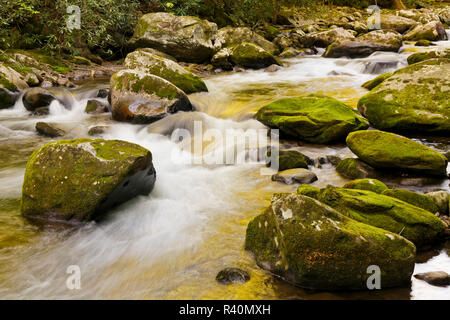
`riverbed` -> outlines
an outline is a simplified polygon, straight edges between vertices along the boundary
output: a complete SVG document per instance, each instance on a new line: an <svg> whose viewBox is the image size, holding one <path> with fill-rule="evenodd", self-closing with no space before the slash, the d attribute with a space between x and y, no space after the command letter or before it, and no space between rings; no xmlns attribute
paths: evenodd
<svg viewBox="0 0 450 320"><path fill-rule="evenodd" d="M407 65L407 56L416 50L427 50L406 45L400 53L376 53L365 59L324 59L319 54L283 60L285 66L276 72L252 71L222 73L204 78L210 92L189 95L197 110L194 114L182 113L172 115L149 126L120 123L111 120L110 114L90 115L84 112L86 101L95 96L98 90L109 86L108 79L86 82L73 89L54 88L54 93L72 107L70 111L54 100L47 116L31 117L19 100L13 108L0 111L0 298L7 299L356 299L450 299L450 288L435 287L412 277L411 287L363 292L317 292L307 291L288 285L257 266L252 256L243 248L247 223L268 205L272 192L293 192L297 186L286 186L270 180L270 176L259 174L264 163L244 163L240 165L215 165L172 161L174 153L190 157L170 135L177 128L192 128L192 120L202 120L205 128L215 128L222 132L228 129L264 129L263 125L251 118L259 108L282 97L292 97L310 93L320 93L334 97L355 108L359 97L367 93L360 85L382 73L394 71ZM37 135L34 124L39 121L58 123L67 133L66 138L86 137L90 126L110 126L100 137L106 139L121 139L142 145L152 152L157 178L154 190L148 197L141 196L118 207L102 222L88 224L76 230L41 229L30 224L20 216L19 202L26 162L32 151L51 140ZM450 242L418 254L415 273L441 270L450 273ZM344 144L325 146L283 140L281 146L298 150L314 159L333 154L343 158L354 156ZM247 283L224 286L215 281L216 273L224 268L233 266L249 270L252 279ZM339 186L348 181L337 174L333 165L327 163L309 168L319 177L314 186L323 187L329 184ZM384 182L390 185L423 192L436 189L450 190L448 179L425 185L403 185L396 177L385 177ZM81 268L81 290L69 290L66 285L67 269L72 264ZM450 149L450 139L443 137L414 138L444 153ZM450 41L439 42L439 46L450 47ZM209 150L222 147L214 144Z"/></svg>

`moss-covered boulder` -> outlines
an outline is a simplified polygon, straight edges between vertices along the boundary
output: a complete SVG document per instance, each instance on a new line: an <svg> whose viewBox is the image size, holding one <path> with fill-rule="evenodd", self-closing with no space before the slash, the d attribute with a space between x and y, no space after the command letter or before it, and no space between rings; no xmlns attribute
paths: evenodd
<svg viewBox="0 0 450 320"><path fill-rule="evenodd" d="M217 25L206 20L190 16L176 16L169 13L160 12L144 14L139 20L135 28L133 36L129 42L129 47L133 49L144 47L154 48L172 56L181 61L200 63L204 62L210 59L215 51L213 41L217 32Z"/></svg>
<svg viewBox="0 0 450 320"><path fill-rule="evenodd" d="M446 176L447 159L442 154L420 143L399 135L376 130L365 130L351 133L346 139L347 145L361 160L376 168L411 171L438 176Z"/></svg>
<svg viewBox="0 0 450 320"><path fill-rule="evenodd" d="M348 106L333 98L316 94L292 98L286 98L278 100L260 109L255 116L257 120L272 128L278 128L284 134L307 141L315 143L328 143L338 141L344 139L349 132L368 128L368 122L358 113Z"/></svg>
<svg viewBox="0 0 450 320"><path fill-rule="evenodd" d="M297 189L297 193L301 195L307 196L312 198L317 199L319 194L321 190L319 188L312 186L308 184L301 184Z"/></svg>
<svg viewBox="0 0 450 320"><path fill-rule="evenodd" d="M329 186L320 192L318 199L343 214L353 219L363 223L387 230L396 234L401 235L411 241L418 247L434 243L441 241L444 236L446 226L442 222L439 218L435 216L430 212L397 199L366 190L348 189Z"/></svg>
<svg viewBox="0 0 450 320"><path fill-rule="evenodd" d="M338 40L344 40L355 39L356 32L352 30L347 30L343 28L334 28L326 31L314 32L306 34L302 40L303 44L308 47L314 46L321 47L327 47L334 42Z"/></svg>
<svg viewBox="0 0 450 320"><path fill-rule="evenodd" d="M345 216L312 198L296 194L275 194L268 209L249 223L246 233L245 248L254 253L258 265L263 268L300 287L319 290L367 290L367 279L371 274L367 272L367 268L372 265L380 266L382 283L384 288L408 285L414 268L415 248L413 244L401 236L356 221Z"/></svg>
<svg viewBox="0 0 450 320"><path fill-rule="evenodd" d="M388 189L381 194L398 199L428 211L434 214L438 213L439 209L432 199L422 194L417 193L409 190L401 189Z"/></svg>
<svg viewBox="0 0 450 320"><path fill-rule="evenodd" d="M450 102L448 98L450 91L450 59L429 59L397 71L390 77L360 99L358 103L358 110L369 119L372 124L379 129L388 131L424 133L441 133L446 134L450 133Z"/></svg>
<svg viewBox="0 0 450 320"><path fill-rule="evenodd" d="M398 32L389 30L376 30L365 34L360 35L354 39L350 39L338 40L332 43L327 49L323 56L329 58L349 57L351 58L368 56L377 51L387 51L398 52L402 45L402 36Z"/></svg>
<svg viewBox="0 0 450 320"><path fill-rule="evenodd" d="M138 50L128 54L124 62L125 68L132 69L137 69L157 76L167 80L188 94L197 92L208 91L206 85L201 78L186 70L174 61L164 58L143 50Z"/></svg>
<svg viewBox="0 0 450 320"><path fill-rule="evenodd" d="M64 140L49 143L34 152L29 159L27 164L24 178L21 207L21 211L24 216L36 222L52 222L75 223L97 219L111 208L139 195L148 195L152 189L155 181L155 171L152 164L152 156L150 151L138 145L124 141L80 138L82 139Z"/></svg>
<svg viewBox="0 0 450 320"><path fill-rule="evenodd" d="M228 26L223 28L219 29L216 35L215 42L215 46L217 50L224 48L238 45L242 43L252 43L262 48L266 51L272 55L278 53L278 48L271 42L267 40L263 37L250 29L246 27L236 27L238 28Z"/></svg>
<svg viewBox="0 0 450 320"><path fill-rule="evenodd" d="M166 80L157 76L136 70L125 69L118 72L113 75L110 80L111 94L111 107L113 119L120 121L136 123L150 123L158 120L170 114L180 111L191 111L193 108L187 96L182 90Z"/></svg>
<svg viewBox="0 0 450 320"><path fill-rule="evenodd" d="M418 52L411 55L407 58L408 63L409 65L427 60L429 59L442 58L450 59L450 49L438 49L436 50L429 51L423 52Z"/></svg>
<svg viewBox="0 0 450 320"><path fill-rule="evenodd" d="M258 69L262 68L267 67L273 64L279 64L276 58L270 53L259 46L255 44L251 43L244 42L232 48L230 52L230 60L233 64L238 65L244 67Z"/></svg>
<svg viewBox="0 0 450 320"><path fill-rule="evenodd" d="M388 188L383 182L379 181L380 180L365 178L367 179L358 179L347 182L342 188L353 189L366 190L381 194L386 190L388 190Z"/></svg>
<svg viewBox="0 0 450 320"><path fill-rule="evenodd" d="M376 170L372 167L358 159L354 158L347 158L338 162L336 169L337 172L344 177L350 179L359 179L372 178L377 176Z"/></svg>
<svg viewBox="0 0 450 320"><path fill-rule="evenodd" d="M447 37L445 29L441 22L437 21L433 21L426 24L419 24L413 28L403 35L403 40L411 41L426 40L434 41L443 40L447 40Z"/></svg>
<svg viewBox="0 0 450 320"><path fill-rule="evenodd" d="M413 45L420 47L424 47L436 45L434 43L428 40L425 40L423 39L418 41Z"/></svg>
<svg viewBox="0 0 450 320"><path fill-rule="evenodd" d="M362 87L366 89L371 90L393 75L393 73L384 73L371 80L368 81L363 84L362 83Z"/></svg>
<svg viewBox="0 0 450 320"><path fill-rule="evenodd" d="M450 193L446 191L442 190L438 190L440 191L435 191L427 193L426 196L432 200L436 205L437 206L440 213L444 215L450 215Z"/></svg>
<svg viewBox="0 0 450 320"><path fill-rule="evenodd" d="M279 153L278 157L279 157L278 161L279 171L287 170L297 168L308 168L308 163L309 165L312 161L312 160L300 152L299 152L295 150L280 150ZM269 166L272 164L270 163L267 165Z"/></svg>

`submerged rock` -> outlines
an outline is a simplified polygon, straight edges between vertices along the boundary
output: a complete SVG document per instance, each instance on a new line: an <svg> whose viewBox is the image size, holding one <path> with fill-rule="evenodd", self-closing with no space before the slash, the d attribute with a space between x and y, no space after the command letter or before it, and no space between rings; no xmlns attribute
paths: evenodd
<svg viewBox="0 0 450 320"><path fill-rule="evenodd" d="M135 28L133 36L130 40L129 44L131 48L148 47L159 50L174 57L180 61L199 63L205 62L211 58L215 51L213 41L217 32L217 25L206 20L190 16L177 16L169 13L160 12L144 14L139 20Z"/></svg>
<svg viewBox="0 0 450 320"><path fill-rule="evenodd" d="M346 183L342 188L353 189L366 190L381 194L384 192L382 191L388 190L388 187L382 182L378 180L374 179L370 179L366 178L367 179L357 179Z"/></svg>
<svg viewBox="0 0 450 320"><path fill-rule="evenodd" d="M357 155L360 159L373 167L383 169L410 171L439 176L446 176L447 158L440 153L415 141L399 135L376 130L365 130L354 132L349 134L346 140L347 144L351 151Z"/></svg>
<svg viewBox="0 0 450 320"><path fill-rule="evenodd" d="M125 121L135 123L150 123L158 120L170 114L180 111L192 111L193 108L186 94L180 89L166 80L157 76L135 70L130 70L126 69L120 71L112 76L110 81L111 89L111 106L113 119L120 121Z"/></svg>
<svg viewBox="0 0 450 320"><path fill-rule="evenodd" d="M272 198L271 205L265 212L252 220L247 227L245 243L245 249L254 253L258 265L263 268L300 287L318 290L367 290L367 280L370 275L367 271L369 266L376 265L380 267L383 288L408 285L414 268L415 246L403 237L393 233L358 222L343 215L331 208L307 196L292 194L275 194Z"/></svg>
<svg viewBox="0 0 450 320"><path fill-rule="evenodd" d="M222 284L243 283L244 283L250 280L250 275L247 271L236 268L225 268L218 273L215 280Z"/></svg>
<svg viewBox="0 0 450 320"><path fill-rule="evenodd" d="M437 286L449 286L450 284L450 275L443 271L433 271L435 272L420 273L413 276L416 278L422 280L432 285Z"/></svg>
<svg viewBox="0 0 450 320"><path fill-rule="evenodd" d="M307 141L315 143L328 143L338 141L344 139L349 132L368 128L368 122L358 113L351 108L336 99L316 94L294 98L286 98L278 100L260 109L255 116L257 120L270 127L279 129L284 134Z"/></svg>
<svg viewBox="0 0 450 320"><path fill-rule="evenodd" d="M65 135L65 131L60 128L55 124L43 122L37 122L35 127L37 132L40 134L44 136L51 137L58 137L63 136Z"/></svg>
<svg viewBox="0 0 450 320"><path fill-rule="evenodd" d="M208 91L206 85L201 78L189 72L175 62L173 61L142 50L138 50L128 54L124 62L125 68L132 69L137 69L160 77L170 82L188 94L197 92Z"/></svg>
<svg viewBox="0 0 450 320"><path fill-rule="evenodd" d="M450 132L450 101L448 97L450 90L450 59L432 59L411 65L397 71L390 77L360 99L358 103L358 109L377 129L401 132L428 133L444 134Z"/></svg>
<svg viewBox="0 0 450 320"><path fill-rule="evenodd" d="M103 214L113 207L139 195L148 195L152 189L155 181L155 171L152 164L152 155L148 150L135 144L118 140L109 140L80 138L72 140L62 140L49 143L34 152L29 159L26 168L23 186L21 211L24 216L36 222L52 222L75 223L98 219Z"/></svg>
<svg viewBox="0 0 450 320"><path fill-rule="evenodd" d="M430 212L397 199L365 190L337 188L329 185L320 192L318 199L343 214L360 222L390 231L401 235L412 242L419 247L441 241L443 239L446 227L439 218L435 216Z"/></svg>
<svg viewBox="0 0 450 320"><path fill-rule="evenodd" d="M359 179L372 178L377 176L376 170L372 167L358 159L352 158L347 158L340 161L336 167L336 171L341 175L346 178L351 179Z"/></svg>
<svg viewBox="0 0 450 320"><path fill-rule="evenodd" d="M281 171L276 174L272 175L272 181L277 181L288 185L296 183L305 184L311 183L318 180L317 175L312 172L306 169L302 168L292 169Z"/></svg>
<svg viewBox="0 0 450 320"><path fill-rule="evenodd" d="M439 209L432 199L424 195L411 191L403 189L390 189L385 191L381 194L388 196L398 199L428 211L434 214L438 213Z"/></svg>

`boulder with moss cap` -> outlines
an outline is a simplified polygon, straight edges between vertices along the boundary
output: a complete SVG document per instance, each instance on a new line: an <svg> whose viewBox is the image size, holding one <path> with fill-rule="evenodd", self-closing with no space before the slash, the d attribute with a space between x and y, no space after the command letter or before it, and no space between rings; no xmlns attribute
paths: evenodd
<svg viewBox="0 0 450 320"><path fill-rule="evenodd" d="M185 93L177 87L163 78L137 70L124 69L118 72L113 75L110 80L111 91L111 108L113 119L120 121L136 123L150 123L158 120L170 114L180 111L192 111L193 107Z"/></svg>
<svg viewBox="0 0 450 320"><path fill-rule="evenodd" d="M317 94L310 95L293 98L286 98L278 100L260 109L255 116L257 120L270 127L279 129L284 134L310 142L317 143L328 143L343 140L349 132L368 128L368 122L359 113L354 111L352 108L333 98Z"/></svg>
<svg viewBox="0 0 450 320"><path fill-rule="evenodd" d="M409 65L427 60L429 59L442 58L450 59L450 49L437 49L435 50L423 52L418 52L411 55L407 58L408 63Z"/></svg>
<svg viewBox="0 0 450 320"><path fill-rule="evenodd" d="M150 151L138 145L124 141L80 138L82 139L62 140L46 144L31 155L26 166L22 194L21 211L23 215L33 221L40 222L53 222L76 223L98 219L111 208L139 195L148 195L152 189L155 181L155 172Z"/></svg>
<svg viewBox="0 0 450 320"><path fill-rule="evenodd" d="M420 143L399 135L391 133L375 130L366 130L362 131L357 131L349 134L346 140L347 144L351 151L357 155L360 159L375 168L409 171L438 176L445 176L448 160L440 153Z"/></svg>
<svg viewBox="0 0 450 320"><path fill-rule="evenodd" d="M347 158L338 162L336 169L337 172L344 177L350 179L359 179L372 178L377 176L376 170L372 167L358 159L354 158Z"/></svg>
<svg viewBox="0 0 450 320"><path fill-rule="evenodd" d="M245 27L225 27L218 30L215 40L215 46L217 51L224 48L238 45L242 43L252 43L262 48L269 53L273 55L278 52L276 45L266 39L249 28Z"/></svg>
<svg viewBox="0 0 450 320"><path fill-rule="evenodd" d="M157 76L165 79L173 84L188 94L197 92L208 91L206 85L201 78L186 70L177 63L171 60L164 58L143 50L138 50L128 54L124 62L125 68L132 69L137 69Z"/></svg>
<svg viewBox="0 0 450 320"><path fill-rule="evenodd" d="M414 192L409 190L401 189L388 189L381 194L398 199L428 211L434 214L438 213L439 209L435 202L431 199L425 195Z"/></svg>
<svg viewBox="0 0 450 320"><path fill-rule="evenodd" d="M383 182L379 181L380 180L365 178L367 179L358 179L347 182L342 188L353 189L366 190L374 192L380 194L384 192L382 191L388 190L388 188Z"/></svg>
<svg viewBox="0 0 450 320"><path fill-rule="evenodd" d="M411 241L418 247L439 242L443 239L446 227L439 218L430 212L395 198L390 197L366 190L349 189L334 187L330 185L320 191L318 200L330 206L341 213L353 219L363 223L387 230L394 233L399 234Z"/></svg>
<svg viewBox="0 0 450 320"><path fill-rule="evenodd" d="M396 234L358 222L345 216L312 198L297 194L275 194L272 198L271 204L264 213L260 214L249 223L246 231L245 248L253 253L259 266L279 276L288 282L304 288L319 290L367 290L367 268L371 265L378 265L382 273L383 285L389 287L408 285L414 268L415 248L411 242Z"/></svg>
<svg viewBox="0 0 450 320"><path fill-rule="evenodd" d="M257 45L252 43L244 42L231 48L229 60L234 64L240 66L248 68L258 69L262 68L267 67L274 64L278 65L280 64L274 56L269 52Z"/></svg>
<svg viewBox="0 0 450 320"><path fill-rule="evenodd" d="M450 101L448 97L450 93L450 59L440 58L426 60L398 70L391 76L358 101L358 110L377 128L383 130L402 132L450 134Z"/></svg>
<svg viewBox="0 0 450 320"><path fill-rule="evenodd" d="M437 21L433 21L426 24L419 24L413 28L403 35L403 40L411 41L426 40L432 41L447 40L447 35L444 27L441 22Z"/></svg>

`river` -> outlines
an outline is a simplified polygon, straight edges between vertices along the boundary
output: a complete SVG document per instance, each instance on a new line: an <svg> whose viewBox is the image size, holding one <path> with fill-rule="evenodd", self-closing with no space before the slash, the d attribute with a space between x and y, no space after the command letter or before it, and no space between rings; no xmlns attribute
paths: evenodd
<svg viewBox="0 0 450 320"><path fill-rule="evenodd" d="M233 166L178 163L171 161L174 152L179 151L181 145L171 140L170 133L176 128L191 128L193 120L202 119L205 128L228 129L265 128L251 116L262 106L277 99L311 93L321 93L332 96L354 107L366 91L361 84L384 72L390 72L407 65L406 57L418 47L405 46L400 53L376 53L365 59L324 59L318 55L286 59L284 68L276 72L254 71L216 74L205 79L209 92L189 95L198 111L191 114L185 113L175 114L148 126L119 123L110 120L110 114L92 115L83 112L87 99L95 97L99 88L108 88L108 79L83 83L74 89L54 88L55 94L64 98L71 107L69 111L56 101L52 103L49 116L30 117L19 100L13 108L0 111L0 298L7 299L331 299L450 299L450 288L435 287L413 278L411 287L363 292L310 292L288 285L256 266L251 254L243 249L246 226L268 203L272 192L295 191L295 186L287 186L271 181L269 176L260 175L259 170L264 164L245 164ZM117 208L101 223L92 223L76 230L39 229L20 217L19 201L26 162L32 151L50 140L37 135L34 128L37 121L56 122L67 131L67 138L85 137L90 127L101 124L111 128L100 136L105 139L119 139L137 143L151 150L157 174L156 186L149 196L136 198ZM443 270L450 273L450 242L418 255L415 272ZM314 158L337 155L343 158L353 155L345 145L322 146L288 141L283 143L284 147L294 148ZM247 283L224 286L215 281L216 272L231 265L249 270L252 279ZM331 164L311 168L319 178L313 185L320 187L330 184L339 186L348 181L338 175ZM69 290L66 286L68 265L78 265L81 270L81 290ZM450 138L428 138L418 140L440 151L447 151L450 147ZM435 188L450 190L448 180L423 187L412 184L409 189L423 191ZM398 179L387 177L385 182L397 187ZM439 46L450 47L450 41L439 42Z"/></svg>

